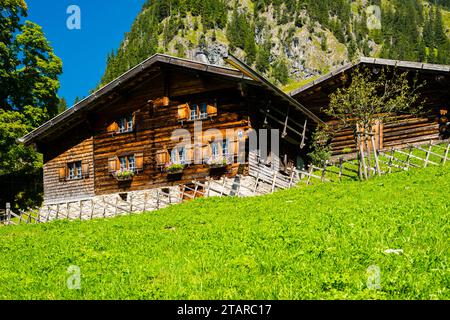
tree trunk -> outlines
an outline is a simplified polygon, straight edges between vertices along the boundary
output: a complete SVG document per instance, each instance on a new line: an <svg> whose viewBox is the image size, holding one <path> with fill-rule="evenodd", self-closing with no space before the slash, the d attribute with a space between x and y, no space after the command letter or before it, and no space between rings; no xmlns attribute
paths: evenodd
<svg viewBox="0 0 450 320"><path fill-rule="evenodd" d="M379 163L378 156L377 148L376 148L374 136L372 134L371 138L374 154L375 161L376 167L377 172L378 176L381 176L381 172Z"/></svg>
<svg viewBox="0 0 450 320"><path fill-rule="evenodd" d="M367 180L368 179L366 162L365 161L364 149L363 145L363 141L361 137L361 133L358 133L358 141L360 157L360 162L362 166L364 178Z"/></svg>
<svg viewBox="0 0 450 320"><path fill-rule="evenodd" d="M371 158L371 150L369 144L369 134L365 133L364 134L364 141L367 152L367 158L368 172L367 174L370 179L371 176L372 163Z"/></svg>

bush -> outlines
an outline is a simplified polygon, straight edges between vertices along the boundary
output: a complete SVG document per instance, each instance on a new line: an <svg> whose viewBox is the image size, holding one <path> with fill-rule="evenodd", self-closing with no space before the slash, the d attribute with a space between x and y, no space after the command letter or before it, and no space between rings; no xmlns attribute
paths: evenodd
<svg viewBox="0 0 450 320"><path fill-rule="evenodd" d="M308 155L313 165L317 166L321 166L327 161L328 161L331 156L331 148L329 143L330 137L330 133L327 127L318 127L314 133L312 137L312 151Z"/></svg>

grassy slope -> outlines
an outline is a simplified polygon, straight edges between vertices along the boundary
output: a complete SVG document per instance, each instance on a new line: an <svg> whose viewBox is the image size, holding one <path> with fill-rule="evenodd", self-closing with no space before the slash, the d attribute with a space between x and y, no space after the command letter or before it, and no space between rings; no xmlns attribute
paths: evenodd
<svg viewBox="0 0 450 320"><path fill-rule="evenodd" d="M410 299L450 298L450 280L448 267L450 204L448 193L450 189L450 166L406 172L367 181L317 185L304 189L294 189L259 198L199 200L152 213L90 222L58 222L44 225L9 227L0 228L0 298L25 299L93 299L126 299L131 298L164 299L298 299L365 298ZM81 291L66 289L67 269L69 265L79 265L82 273ZM381 291L366 289L366 270L372 264L381 268ZM404 255L385 255L384 249L404 249Z"/></svg>

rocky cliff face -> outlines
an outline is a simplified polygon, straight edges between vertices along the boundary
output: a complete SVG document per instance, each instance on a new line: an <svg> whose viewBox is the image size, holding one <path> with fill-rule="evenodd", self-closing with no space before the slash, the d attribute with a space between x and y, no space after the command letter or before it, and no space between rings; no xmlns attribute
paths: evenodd
<svg viewBox="0 0 450 320"><path fill-rule="evenodd" d="M427 27L436 34L443 27L433 6L418 0L393 0L389 2L378 0L351 1L346 0L244 0L227 2L219 0L149 0L144 7L118 50L111 53L102 83L103 85L156 52L165 53L212 64L224 65L223 56L229 51L253 66L271 80L289 90L344 64L360 55L409 60L417 60L442 63L450 53L450 41L443 39L426 38ZM370 31L367 27L367 21L375 17L368 15L371 4L381 7L382 29ZM445 24L448 12L442 9Z"/></svg>
<svg viewBox="0 0 450 320"><path fill-rule="evenodd" d="M269 60L270 64L276 63L277 58L284 58L287 63L291 82L311 78L349 61L349 57L346 45L338 41L331 31L324 29L318 22L313 22L305 10L303 14L304 20L313 25L311 29L306 25L297 28L292 21L281 25L274 18L274 6L269 6L266 12L260 13L259 18L264 20L264 28L255 28L255 41L257 45L263 45L265 39L271 39L271 46ZM184 22L189 32L176 34L167 45L166 50L160 50L166 53L176 55L203 62L220 65L226 65L222 58L230 49L230 43L226 35L226 29L215 29L215 36L211 30L204 33L200 28L194 31L195 21L201 19L188 15ZM246 60L246 51L240 48L232 48L232 52L241 59ZM159 39L159 47L163 48L163 39ZM326 41L327 49L322 48L322 42ZM242 12L249 9L243 5ZM270 77L270 72L265 74ZM377 51L376 45L373 51ZM163 24L168 22L164 19ZM201 41L203 35L205 40Z"/></svg>

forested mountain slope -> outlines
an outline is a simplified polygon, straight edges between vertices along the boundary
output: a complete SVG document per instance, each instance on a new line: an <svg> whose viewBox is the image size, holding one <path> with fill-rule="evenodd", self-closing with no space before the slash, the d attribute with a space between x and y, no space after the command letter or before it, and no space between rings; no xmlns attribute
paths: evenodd
<svg viewBox="0 0 450 320"><path fill-rule="evenodd" d="M109 54L107 68L100 84L105 84L154 53L160 52L222 65L221 57L229 49L268 77L289 89L332 69L360 55L435 63L450 63L450 0L438 0L431 3L420 0L373 0L369 1L331 0L246 0L236 1L214 0L148 0L118 49Z"/></svg>

